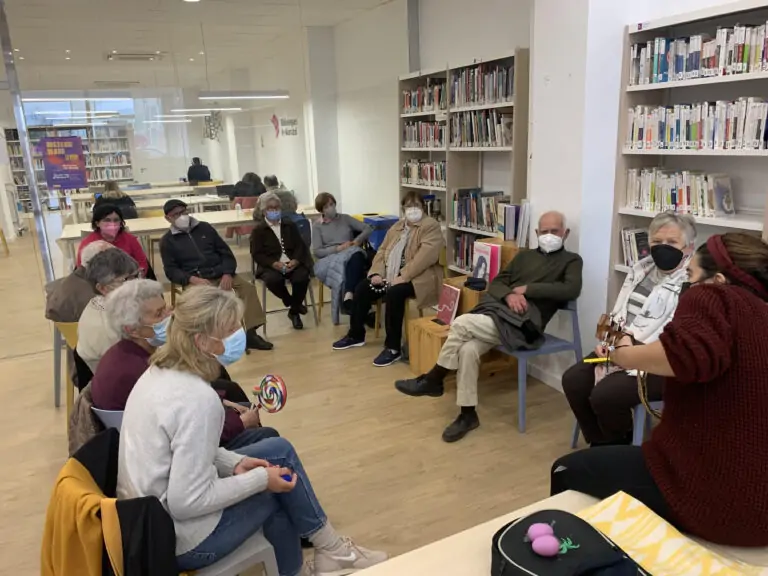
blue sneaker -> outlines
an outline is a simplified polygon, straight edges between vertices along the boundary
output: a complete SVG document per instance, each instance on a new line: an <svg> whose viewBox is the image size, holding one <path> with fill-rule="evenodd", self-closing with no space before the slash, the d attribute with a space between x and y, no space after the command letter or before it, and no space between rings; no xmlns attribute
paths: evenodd
<svg viewBox="0 0 768 576"><path fill-rule="evenodd" d="M333 344L333 350L344 350L356 347L361 347L365 345L365 340L363 339L358 340L348 336L344 337Z"/></svg>
<svg viewBox="0 0 768 576"><path fill-rule="evenodd" d="M377 367L384 367L389 366L401 359L402 355L400 351L391 350L385 348L376 358L373 362L373 365Z"/></svg>

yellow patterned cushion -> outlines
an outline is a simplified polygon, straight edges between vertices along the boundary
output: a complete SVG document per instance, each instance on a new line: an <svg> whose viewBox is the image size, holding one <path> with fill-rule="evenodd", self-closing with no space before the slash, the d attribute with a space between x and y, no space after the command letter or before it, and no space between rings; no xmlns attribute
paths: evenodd
<svg viewBox="0 0 768 576"><path fill-rule="evenodd" d="M578 515L606 535L646 570L656 576L764 576L768 570L726 558L704 547L682 534L640 502L622 492L581 511Z"/></svg>

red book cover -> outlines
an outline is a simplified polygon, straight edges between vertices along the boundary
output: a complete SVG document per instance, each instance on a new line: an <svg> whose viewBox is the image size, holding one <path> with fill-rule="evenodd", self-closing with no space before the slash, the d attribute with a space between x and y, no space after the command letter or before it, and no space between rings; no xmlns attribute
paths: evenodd
<svg viewBox="0 0 768 576"><path fill-rule="evenodd" d="M455 317L458 309L459 301L461 289L443 283L442 291L439 300L437 310L437 318L445 325L450 325Z"/></svg>

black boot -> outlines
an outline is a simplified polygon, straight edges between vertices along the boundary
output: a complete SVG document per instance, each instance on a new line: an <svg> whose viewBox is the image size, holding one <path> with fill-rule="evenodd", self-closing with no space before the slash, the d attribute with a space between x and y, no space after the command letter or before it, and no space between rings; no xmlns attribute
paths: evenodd
<svg viewBox="0 0 768 576"><path fill-rule="evenodd" d="M471 431L479 427L479 419L474 408L470 410L462 406L462 411L458 417L445 429L442 435L443 441L450 443L455 442L462 439Z"/></svg>
<svg viewBox="0 0 768 576"><path fill-rule="evenodd" d="M300 312L292 312L292 311L288 313L288 317L291 321L292 325L295 330L302 330L304 327L303 322L300 315Z"/></svg>
<svg viewBox="0 0 768 576"><path fill-rule="evenodd" d="M444 389L442 381L438 381L428 377L426 373L414 379L400 380L395 382L396 389L402 393L411 396L422 396L439 397L443 395Z"/></svg>
<svg viewBox="0 0 768 576"><path fill-rule="evenodd" d="M249 349L265 350L265 351L273 349L273 344L267 341L256 333L257 328L253 328L248 330L246 334L246 344Z"/></svg>

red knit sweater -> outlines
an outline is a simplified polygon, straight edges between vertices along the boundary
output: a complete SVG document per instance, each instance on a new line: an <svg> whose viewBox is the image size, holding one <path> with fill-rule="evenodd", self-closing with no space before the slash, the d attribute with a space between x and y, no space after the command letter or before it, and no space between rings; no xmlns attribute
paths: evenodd
<svg viewBox="0 0 768 576"><path fill-rule="evenodd" d="M665 380L663 419L643 447L646 463L674 516L685 531L718 544L737 546L768 546L768 305L741 287L713 285L694 286L681 298L674 317L659 338L676 377Z"/></svg>

